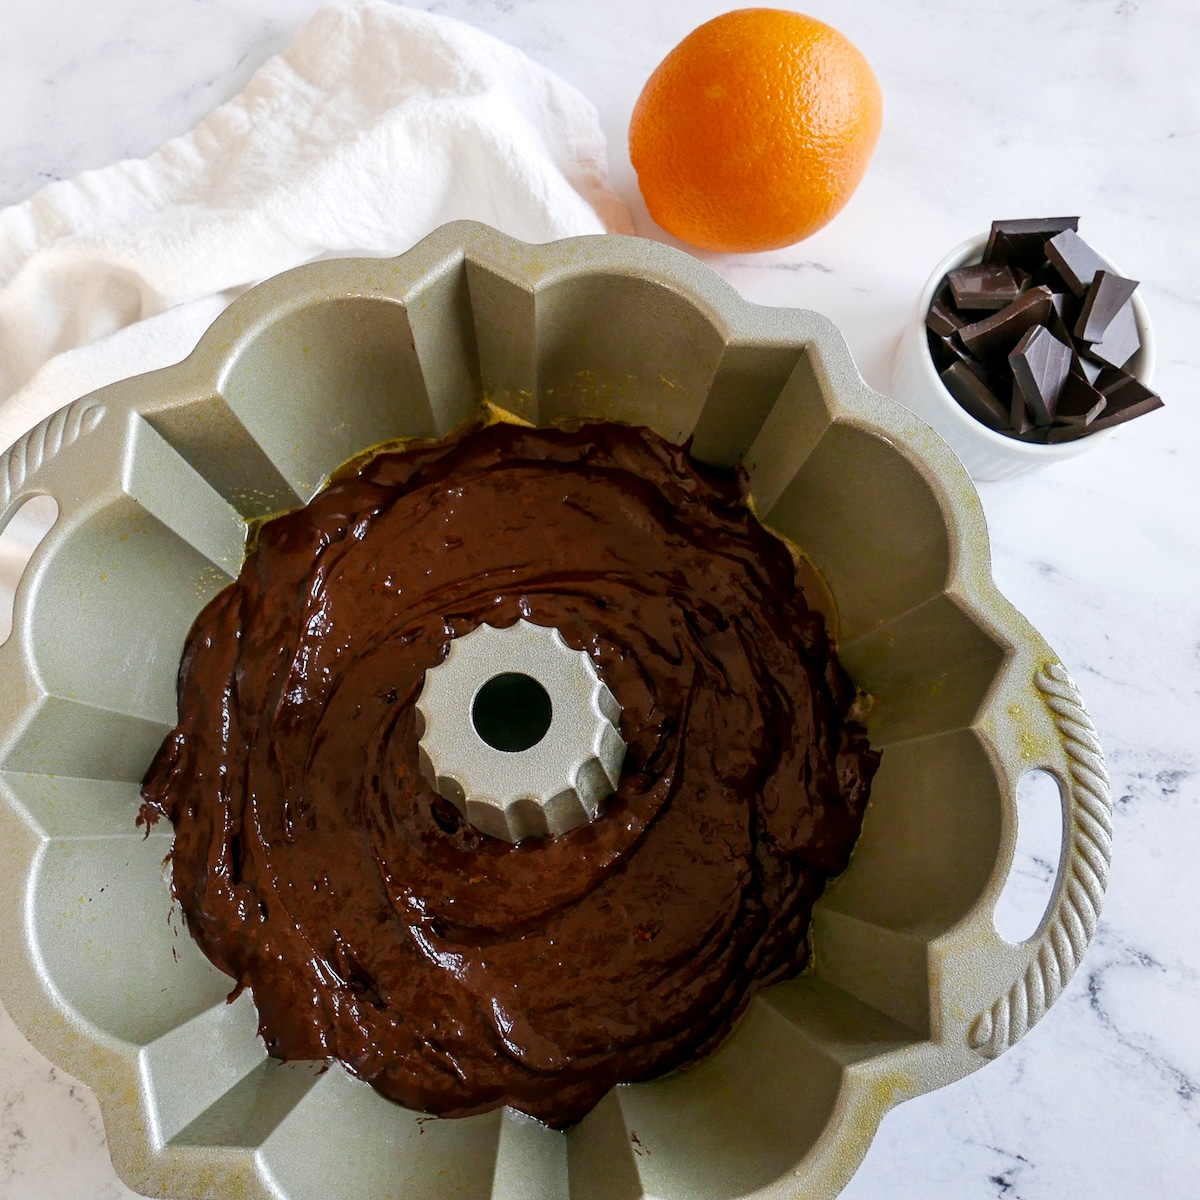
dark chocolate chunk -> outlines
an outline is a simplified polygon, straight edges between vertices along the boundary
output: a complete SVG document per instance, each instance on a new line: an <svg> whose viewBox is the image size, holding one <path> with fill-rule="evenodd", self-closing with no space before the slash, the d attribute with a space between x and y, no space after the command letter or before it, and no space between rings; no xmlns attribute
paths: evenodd
<svg viewBox="0 0 1200 1200"><path fill-rule="evenodd" d="M1012 345L1033 325L1046 323L1052 310L1051 293L1045 287L1036 287L1026 292L1005 308L979 321L961 328L957 333L965 347L978 358L983 358L1006 345Z"/></svg>
<svg viewBox="0 0 1200 1200"><path fill-rule="evenodd" d="M1105 368L1098 378L1095 385L1106 398L1111 411L1122 410L1156 395L1154 392L1128 372L1113 368Z"/></svg>
<svg viewBox="0 0 1200 1200"><path fill-rule="evenodd" d="M963 362L953 364L941 373L943 383L958 402L971 416L993 429L1003 431L1007 426L1010 414L1008 409L995 395L977 373Z"/></svg>
<svg viewBox="0 0 1200 1200"><path fill-rule="evenodd" d="M970 356L954 337L940 337L927 330L927 336L931 355L939 372L956 361L968 360ZM983 371L982 365L976 364L978 371Z"/></svg>
<svg viewBox="0 0 1200 1200"><path fill-rule="evenodd" d="M1037 427L1030 414L1021 392L1014 381L1011 393L1011 401L1009 413L1009 429L1005 431L1021 435L1026 434L1032 429Z"/></svg>
<svg viewBox="0 0 1200 1200"><path fill-rule="evenodd" d="M956 313L952 308L935 299L931 305L925 322L928 329L938 337L947 337L951 335L967 321Z"/></svg>
<svg viewBox="0 0 1200 1200"><path fill-rule="evenodd" d="M1028 428L1020 432L1015 432L1011 435L1024 442L1039 444L1047 444L1054 433L1064 427L1056 426L1039 426L1031 424Z"/></svg>
<svg viewBox="0 0 1200 1200"><path fill-rule="evenodd" d="M1127 372L1109 368L1102 373L1098 380L1098 392L1106 401L1105 407L1088 424L1077 426L1079 434L1096 432L1118 425L1163 406L1160 397ZM1070 440L1064 435L1053 440Z"/></svg>
<svg viewBox="0 0 1200 1200"><path fill-rule="evenodd" d="M935 301L947 308L953 310L954 306L953 297L948 281L944 278L935 296Z"/></svg>
<svg viewBox="0 0 1200 1200"><path fill-rule="evenodd" d="M1129 300L1138 285L1137 281L1128 279L1113 272L1101 269L1097 271L1087 291L1082 309L1074 328L1075 336L1084 341L1095 343L1103 341L1110 324L1118 312Z"/></svg>
<svg viewBox="0 0 1200 1200"><path fill-rule="evenodd" d="M1098 433L1102 430L1109 430L1116 425L1122 425L1127 421L1131 421L1137 416L1143 416L1147 413L1152 413L1154 409L1163 407L1163 402L1156 393L1147 388L1146 395L1122 408L1114 408L1111 401L1101 414L1088 425L1074 426L1070 425L1054 426L1054 433L1076 430L1080 436L1085 433ZM1065 436L1050 438L1056 442L1069 442L1070 438Z"/></svg>
<svg viewBox="0 0 1200 1200"><path fill-rule="evenodd" d="M1081 305L1077 298L1069 293L1060 292L1051 294L1052 313L1046 323L1051 332L1062 342L1073 346L1074 342L1071 330L1078 318Z"/></svg>
<svg viewBox="0 0 1200 1200"><path fill-rule="evenodd" d="M931 353L939 373L947 367L957 362L965 364L991 387L990 373L987 367L968 353L955 336L938 337L931 332L926 331Z"/></svg>
<svg viewBox="0 0 1200 1200"><path fill-rule="evenodd" d="M987 382L989 378L989 372L987 366L973 357L963 346L956 336L943 339L947 355L947 365L954 361L961 361Z"/></svg>
<svg viewBox="0 0 1200 1200"><path fill-rule="evenodd" d="M1161 406L1161 400L1124 368L1141 346L1131 297L1138 282L1121 277L1077 235L1077 217L994 222L982 263L950 271L941 282L925 319L930 356L945 385L964 410L987 426L1022 441L1046 444L1065 442L1114 425ZM1003 307L995 307L1001 298L1014 297Z"/></svg>
<svg viewBox="0 0 1200 1200"><path fill-rule="evenodd" d="M1157 394L1147 389L1147 393L1143 398L1119 408L1114 407L1111 400L1104 412L1087 427L1087 432L1095 432L1115 426L1154 410L1163 407L1163 403Z"/></svg>
<svg viewBox="0 0 1200 1200"><path fill-rule="evenodd" d="M1100 270L1112 271L1111 265L1097 254L1073 230L1067 229L1045 242L1044 251L1049 262L1075 295L1082 297L1090 285L1096 272Z"/></svg>
<svg viewBox="0 0 1200 1200"><path fill-rule="evenodd" d="M1032 272L1031 282L1033 286L1044 286L1056 293L1070 294L1070 288L1052 264L1047 261Z"/></svg>
<svg viewBox="0 0 1200 1200"><path fill-rule="evenodd" d="M952 270L947 275L956 307L961 310L978 310L997 311L1007 306L1020 295L1020 288L1012 270L1006 265L981 263Z"/></svg>
<svg viewBox="0 0 1200 1200"><path fill-rule="evenodd" d="M1013 376L1014 393L1020 395L1034 422L1044 426L1053 422L1061 393L1070 370L1073 353L1071 346L1058 340L1045 325L1037 324L1027 330L1008 357Z"/></svg>
<svg viewBox="0 0 1200 1200"><path fill-rule="evenodd" d="M1094 384L1103 370L1108 369L1103 364L1077 354L1071 370L1083 377L1090 384Z"/></svg>
<svg viewBox="0 0 1200 1200"><path fill-rule="evenodd" d="M1055 414L1055 421L1062 424L1083 426L1089 424L1104 411L1108 403L1107 398L1082 375L1072 368L1061 392Z"/></svg>
<svg viewBox="0 0 1200 1200"><path fill-rule="evenodd" d="M1112 367L1123 367L1140 347L1141 343L1131 301L1127 301L1117 312L1108 325L1103 340L1082 348L1082 353L1094 360Z"/></svg>
<svg viewBox="0 0 1200 1200"><path fill-rule="evenodd" d="M1058 424L1042 430L1044 442L1048 444L1057 444L1077 440L1094 431L1095 422L1090 425L1069 423L1065 424Z"/></svg>
<svg viewBox="0 0 1200 1200"><path fill-rule="evenodd" d="M1049 218L994 221L983 258L984 263L1000 263L1011 266L1019 266L1031 271L1035 270L1045 259L1044 245L1047 240L1066 230L1078 230L1078 217Z"/></svg>

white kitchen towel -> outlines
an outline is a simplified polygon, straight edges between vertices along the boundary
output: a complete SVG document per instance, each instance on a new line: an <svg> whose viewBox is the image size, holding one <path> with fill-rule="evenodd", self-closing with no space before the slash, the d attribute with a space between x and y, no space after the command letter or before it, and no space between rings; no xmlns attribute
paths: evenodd
<svg viewBox="0 0 1200 1200"><path fill-rule="evenodd" d="M47 186L22 203L0 211L0 450L63 404L117 379L179 361L223 308L247 286L291 267L329 255L396 255L447 220L475 218L531 243L602 231L633 233L629 212L608 184L604 141L594 106L575 89L519 52L464 23L375 0L333 3L318 10L287 51L265 63L239 95L143 160L126 161Z"/></svg>

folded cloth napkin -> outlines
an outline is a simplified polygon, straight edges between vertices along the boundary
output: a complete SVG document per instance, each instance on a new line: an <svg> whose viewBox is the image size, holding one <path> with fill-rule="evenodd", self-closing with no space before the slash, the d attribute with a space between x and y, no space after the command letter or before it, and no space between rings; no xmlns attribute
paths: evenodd
<svg viewBox="0 0 1200 1200"><path fill-rule="evenodd" d="M247 286L288 268L329 255L396 255L446 221L472 217L532 243L588 233L633 232L628 210L608 185L604 142L594 106L572 87L516 50L461 22L375 0L360 0L321 7L285 53L266 62L239 95L145 159L126 161L49 185L22 203L0 211L0 450L57 408L102 385L183 359L218 313Z"/></svg>

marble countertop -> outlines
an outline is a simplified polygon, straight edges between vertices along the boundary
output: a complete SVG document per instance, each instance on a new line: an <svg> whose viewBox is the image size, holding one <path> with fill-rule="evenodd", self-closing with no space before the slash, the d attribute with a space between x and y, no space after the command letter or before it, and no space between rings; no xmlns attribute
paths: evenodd
<svg viewBox="0 0 1200 1200"><path fill-rule="evenodd" d="M1108 756L1115 797L1115 855L1106 906L1096 939L1063 998L1011 1053L961 1082L901 1106L887 1116L845 1200L1128 1200L1192 1200L1200 1170L1200 884L1194 864L1200 823L1200 243L1193 230L1200 205L1200 78L1194 68L1200 10L1191 0L1003 0L971 7L918 0L804 0L803 9L843 30L872 62L886 95L885 131L861 189L834 223L797 247L758 256L702 256L748 298L760 303L818 309L839 324L867 381L887 393L893 348L927 273L947 249L1000 217L1080 213L1086 238L1140 280L1158 339L1157 385L1168 406L1076 459L1016 480L981 485L1000 587L1056 648L1086 696ZM317 0L72 0L52 5L6 6L0 54L0 205L22 200L45 182L149 151L237 92L257 66L289 43ZM642 206L624 142L630 112L645 77L684 33L725 7L707 0L418 0L416 5L462 19L514 44L579 87L600 108L614 183L633 211L639 234L665 239ZM119 1200L134 1195L114 1176L94 1098L28 1046L0 1010L0 1200ZM1032 820L1012 912L1026 916L1051 869Z"/></svg>

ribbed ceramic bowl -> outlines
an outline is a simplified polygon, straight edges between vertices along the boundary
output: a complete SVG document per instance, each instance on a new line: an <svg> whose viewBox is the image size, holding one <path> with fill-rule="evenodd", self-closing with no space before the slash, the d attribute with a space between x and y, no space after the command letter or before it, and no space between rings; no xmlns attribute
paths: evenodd
<svg viewBox="0 0 1200 1200"><path fill-rule="evenodd" d="M636 239L597 237L529 247L475 224L447 225L400 259L327 261L272 279L235 302L183 364L109 387L73 403L21 440L0 462L0 527L32 495L53 495L61 515L30 561L17 593L13 635L0 650L0 994L29 1040L99 1095L115 1166L136 1191L177 1197L373 1200L395 1197L581 1200L833 1197L853 1173L888 1107L971 1072L1018 1040L1061 991L1091 937L1108 867L1110 808L1101 752L1077 692L1053 652L993 586L983 512L965 470L928 426L863 384L835 327L815 313L754 307L684 253ZM226 1005L231 982L204 959L174 913L163 865L171 834L135 831L139 780L176 715L174 681L183 639L199 608L239 570L247 520L307 501L343 460L385 439L447 432L486 396L535 423L593 416L647 424L712 463L745 463L760 514L804 549L828 581L839 610L841 659L876 701L867 723L884 756L854 860L816 907L811 970L758 996L728 1043L697 1068L617 1090L565 1135L505 1110L462 1120L433 1120L389 1103L337 1067L267 1059L249 993ZM1036 766L1060 781L1066 836L1057 889L1038 933L1019 946L999 938L991 915L1014 853L1017 779Z"/></svg>
<svg viewBox="0 0 1200 1200"><path fill-rule="evenodd" d="M902 335L893 360L892 394L900 401L936 429L960 457L973 479L981 482L1014 477L1081 454L1098 446L1116 430L1108 430L1071 441L1050 445L1028 443L992 430L966 412L943 384L929 352L925 322L930 305L949 271L981 261L987 242L986 234L966 240L948 253L934 269L926 283ZM1134 292L1132 303L1141 346L1125 368L1148 387L1152 382L1155 363L1155 343L1148 313L1140 293Z"/></svg>

